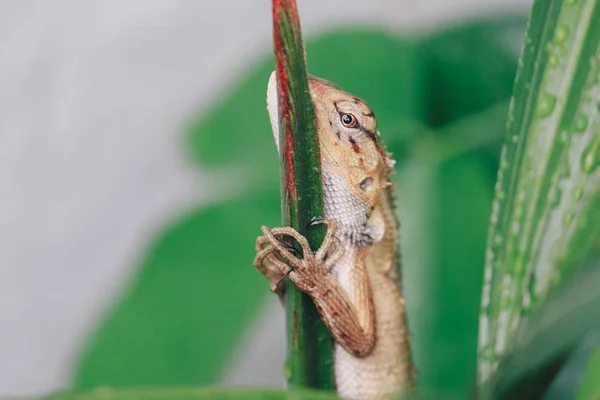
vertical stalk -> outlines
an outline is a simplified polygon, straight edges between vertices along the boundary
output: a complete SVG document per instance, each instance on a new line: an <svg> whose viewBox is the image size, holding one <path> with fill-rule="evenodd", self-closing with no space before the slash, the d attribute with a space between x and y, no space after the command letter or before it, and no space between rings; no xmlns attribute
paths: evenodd
<svg viewBox="0 0 600 400"><path fill-rule="evenodd" d="M274 51L276 69L279 112L279 140L281 151L280 165L282 221L284 226L291 226L307 238L312 249L318 248L324 238L324 229L322 225L310 226L311 218L324 215L319 142L315 118L315 112L310 93L299 18L295 0L272 0ZM288 280L286 290L286 303L288 354L288 379L290 386L301 386L329 390L335 389L332 365L332 339L310 298L298 290Z"/></svg>

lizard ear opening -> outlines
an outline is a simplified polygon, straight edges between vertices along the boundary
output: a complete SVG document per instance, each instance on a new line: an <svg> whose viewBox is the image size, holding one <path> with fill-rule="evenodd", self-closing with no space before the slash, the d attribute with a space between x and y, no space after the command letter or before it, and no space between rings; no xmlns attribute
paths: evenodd
<svg viewBox="0 0 600 400"><path fill-rule="evenodd" d="M267 92L267 108L275 141L278 153L280 153L279 138L279 126L278 103L278 91L277 86L276 71L273 71L270 76L268 83Z"/></svg>

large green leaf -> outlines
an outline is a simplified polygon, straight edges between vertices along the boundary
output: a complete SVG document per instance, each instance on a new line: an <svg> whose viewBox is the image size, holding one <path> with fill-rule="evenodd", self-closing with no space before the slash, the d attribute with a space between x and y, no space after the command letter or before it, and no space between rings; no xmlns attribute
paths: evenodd
<svg viewBox="0 0 600 400"><path fill-rule="evenodd" d="M515 83L506 139L501 157L487 248L484 295L482 303L479 358L480 381L484 381L494 370L500 357L509 349L521 318L538 307L550 290L569 274L571 269L596 252L595 247L600 227L597 222L600 215L600 128L599 54L600 50L600 2L593 0L537 0L534 4L527 32L526 41Z"/></svg>
<svg viewBox="0 0 600 400"><path fill-rule="evenodd" d="M543 398L548 400L559 399L573 399L579 396L586 396L598 390L597 382L600 382L600 372L598 368L597 349L600 343L600 321L597 317L600 306L600 269L596 268L586 271L580 271L552 293L541 307L530 315L524 318L516 335L513 347L501 361L497 371L487 382L481 393L483 398L519 400Z"/></svg>
<svg viewBox="0 0 600 400"><path fill-rule="evenodd" d="M519 54L525 31L526 15L520 14L467 21L453 26L435 31L420 41L419 47L423 57L427 78L423 92L428 98L427 105L428 121L432 126L440 127L458 120L472 114L481 112L499 102L510 99ZM475 137L486 134L482 131L473 135Z"/></svg>
<svg viewBox="0 0 600 400"><path fill-rule="evenodd" d="M239 198L192 211L173 222L150 245L151 250L141 262L142 267L129 292L117 302L118 306L100 328L93 335L76 372L74 387L79 388L92 388L103 384L121 388L148 385L185 385L212 384L223 373L222 367L233 355L234 345L260 311L261 299L268 295L268 285L252 265L257 228L262 224L280 224L279 189L275 187L262 193L241 192Z"/></svg>
<svg viewBox="0 0 600 400"><path fill-rule="evenodd" d="M588 362L584 373L579 385L577 393L577 400L597 400L600 396L600 346L596 346L590 357L588 351Z"/></svg>

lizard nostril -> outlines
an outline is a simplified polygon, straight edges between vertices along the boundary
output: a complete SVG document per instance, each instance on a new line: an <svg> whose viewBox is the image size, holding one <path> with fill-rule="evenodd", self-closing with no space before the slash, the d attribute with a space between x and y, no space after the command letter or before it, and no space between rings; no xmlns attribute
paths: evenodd
<svg viewBox="0 0 600 400"><path fill-rule="evenodd" d="M373 179L372 177L368 177L364 179L360 184L361 189L366 192L371 191L373 188Z"/></svg>

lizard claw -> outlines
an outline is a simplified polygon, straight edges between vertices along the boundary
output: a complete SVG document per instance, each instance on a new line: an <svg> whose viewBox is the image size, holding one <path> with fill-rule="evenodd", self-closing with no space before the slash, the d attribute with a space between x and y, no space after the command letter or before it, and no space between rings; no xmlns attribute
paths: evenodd
<svg viewBox="0 0 600 400"><path fill-rule="evenodd" d="M312 226L317 225L323 223L327 223L327 219L324 217L313 217L311 220L309 225Z"/></svg>
<svg viewBox="0 0 600 400"><path fill-rule="evenodd" d="M283 247L284 247L293 254L298 257L300 256L300 251L297 249L291 244L287 242L282 240L283 241L280 241Z"/></svg>

